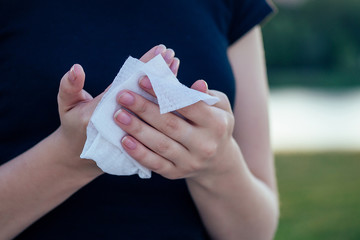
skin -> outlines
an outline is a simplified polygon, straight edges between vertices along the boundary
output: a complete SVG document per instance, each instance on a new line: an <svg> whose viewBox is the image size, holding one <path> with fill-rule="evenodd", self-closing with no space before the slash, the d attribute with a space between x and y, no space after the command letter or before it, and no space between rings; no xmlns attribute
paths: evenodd
<svg viewBox="0 0 360 240"><path fill-rule="evenodd" d="M230 48L228 54L235 74L238 92L234 115L226 95L218 91L208 90L207 85L204 81L196 81L192 88L220 98L220 102L210 107L202 101L177 111L186 119L179 118L172 113L160 115L158 106L133 92L125 90L118 94L117 99L119 104L136 114L142 121L130 114L125 110L120 110L115 114L114 118L118 125L129 134L122 139L122 144L124 148L133 158L146 167L169 179L186 178L190 192L211 235L215 239L270 239L273 235L277 224L278 208L273 160L270 148L267 112L267 90L264 57L262 47L260 28L256 28ZM140 83L144 90L155 96L149 80L145 78Z"/></svg>
<svg viewBox="0 0 360 240"><path fill-rule="evenodd" d="M34 222L64 201L81 188L103 173L96 165L94 161L79 158L86 139L86 127L93 112L104 93L94 98L83 89L85 78L85 73L80 65L76 64L63 77L60 82L58 97L59 112L61 123L60 127L53 133L33 147L15 158L0 166L0 239L12 239ZM161 53L175 74L179 65L179 60L174 57L174 51L162 45L153 48L139 60L146 62Z"/></svg>
<svg viewBox="0 0 360 240"><path fill-rule="evenodd" d="M178 111L187 119L182 119L171 113L160 115L158 106L136 94L127 90L120 92L117 97L117 102L138 115L146 124L124 110L114 113L114 120L128 135L123 138L121 143L129 154L141 164L169 179L185 178L192 196L208 231L213 239L272 239L276 228L278 215L277 193L272 155L270 149L266 101L267 91L264 57L260 30L256 27L240 40L230 47L228 53L235 75L238 91L234 114L226 96L218 91L209 90L205 81L197 80L191 88L219 97L221 101L212 107L200 102ZM102 173L93 161L79 158L86 138L86 127L92 113L103 94L93 98L84 89L85 74L81 66L76 64L65 74L60 83L58 98L61 125L55 132L31 149L0 167L0 224L2 228L0 239L13 238L32 223L58 205ZM179 66L179 61L172 50L161 45L153 48L140 59L145 63L159 53L163 55L172 71L176 74ZM138 82L143 89L153 94L149 80L145 77Z"/></svg>

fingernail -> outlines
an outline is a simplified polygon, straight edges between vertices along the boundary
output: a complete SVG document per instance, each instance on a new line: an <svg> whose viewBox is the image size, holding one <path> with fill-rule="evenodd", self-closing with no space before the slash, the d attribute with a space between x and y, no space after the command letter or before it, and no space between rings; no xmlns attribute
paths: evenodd
<svg viewBox="0 0 360 240"><path fill-rule="evenodd" d="M129 106L133 104L135 101L135 99L133 95L125 91L122 94L121 92L118 98L119 103L125 105Z"/></svg>
<svg viewBox="0 0 360 240"><path fill-rule="evenodd" d="M119 110L115 113L115 119L119 122L125 125L129 125L131 122L131 118L129 114L130 113L128 113L124 110L121 109Z"/></svg>
<svg viewBox="0 0 360 240"><path fill-rule="evenodd" d="M151 82L150 82L149 78L145 76L146 77L142 77L140 80L140 84L143 88L151 90L152 88Z"/></svg>
<svg viewBox="0 0 360 240"><path fill-rule="evenodd" d="M172 58L174 54L174 51L172 49L168 49L166 52L165 56L164 57L166 62L169 63Z"/></svg>
<svg viewBox="0 0 360 240"><path fill-rule="evenodd" d="M127 148L132 149L132 150L136 148L136 144L132 139L128 137L124 137L122 140L122 142Z"/></svg>
<svg viewBox="0 0 360 240"><path fill-rule="evenodd" d="M165 51L166 50L166 46L162 44L161 44L159 45L158 45L155 51L155 55L157 55Z"/></svg>
<svg viewBox="0 0 360 240"><path fill-rule="evenodd" d="M208 85L206 81L204 80L202 80L204 85L206 89L207 91L208 89Z"/></svg>
<svg viewBox="0 0 360 240"><path fill-rule="evenodd" d="M68 75L68 79L72 82L74 81L76 76L75 73L75 65L73 65L70 70Z"/></svg>
<svg viewBox="0 0 360 240"><path fill-rule="evenodd" d="M171 69L173 73L176 73L179 67L180 61L179 59L175 57L173 62L171 66Z"/></svg>

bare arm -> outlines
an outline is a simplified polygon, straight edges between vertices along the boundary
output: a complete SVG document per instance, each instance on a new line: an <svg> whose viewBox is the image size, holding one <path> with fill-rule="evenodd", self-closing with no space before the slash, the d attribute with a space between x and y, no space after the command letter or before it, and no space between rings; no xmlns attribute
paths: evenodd
<svg viewBox="0 0 360 240"><path fill-rule="evenodd" d="M63 137L60 129L26 152L5 164L0 167L0 224L1 228L0 235L0 239L11 239L26 228L35 221L62 202L83 186L100 174L93 162L75 157L63 150L68 147Z"/></svg>
<svg viewBox="0 0 360 240"><path fill-rule="evenodd" d="M58 98L59 110L61 125L55 132L27 151L15 158L0 166L0 239L11 239L17 235L38 219L64 201L74 193L94 179L103 173L93 161L79 158L86 138L86 127L93 111L101 98L102 94L93 99L90 95L83 90L85 75L80 65L76 64L69 72L65 74L60 83ZM161 45L153 48L140 59L145 62L149 60L159 53L170 56L167 60L169 66L176 74L179 62L173 55L173 51Z"/></svg>
<svg viewBox="0 0 360 240"><path fill-rule="evenodd" d="M273 156L271 148L269 132L268 107L268 87L262 36L260 28L256 27L252 31L229 48L228 54L236 80L236 99L234 112L235 118L235 123L234 136L240 147L245 160L253 175L262 181L275 193L277 193L276 181L274 167Z"/></svg>
<svg viewBox="0 0 360 240"><path fill-rule="evenodd" d="M273 163L273 159L270 147L269 136L267 106L267 83L261 34L260 29L256 27L240 40L230 47L228 53L236 79L237 91L234 115L235 119L234 138L229 147L228 154L223 156L233 163L232 170L220 176L212 176L200 181L188 180L189 188L198 207L203 220L215 239L271 239L277 226L278 208L276 184Z"/></svg>
<svg viewBox="0 0 360 240"><path fill-rule="evenodd" d="M133 158L146 167L170 179L186 178L190 192L198 208L203 221L213 239L271 239L277 226L278 210L278 205L272 155L270 149L267 112L267 90L265 68L263 56L260 28L256 28L229 49L229 55L236 77L238 91L236 100L235 115L233 114L227 97L220 92L208 90L206 84L201 80L194 83L192 88L219 97L221 101L213 106L209 106L202 102L178 110L189 122L171 113L160 115L157 105L132 92L125 90L118 95L118 103L130 110L140 117L143 121L122 110L115 114L116 123L130 135L125 136L122 141L124 148ZM140 84L145 90L154 95L149 81L142 80Z"/></svg>
<svg viewBox="0 0 360 240"><path fill-rule="evenodd" d="M96 177L101 174L100 168L98 169L93 161L82 159L79 156L86 137L85 133L86 123L100 97L94 99L82 89L84 84L85 75L80 65L74 65L71 71L65 74L60 83L58 98L60 119L62 124L55 132L27 151L4 164L0 168L0 223L1 227L0 236L1 239L11 239L35 221L65 200L75 192Z"/></svg>

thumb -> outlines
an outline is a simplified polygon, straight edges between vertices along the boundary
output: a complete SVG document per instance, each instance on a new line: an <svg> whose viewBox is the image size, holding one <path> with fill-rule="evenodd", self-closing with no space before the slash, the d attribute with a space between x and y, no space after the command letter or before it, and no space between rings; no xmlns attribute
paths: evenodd
<svg viewBox="0 0 360 240"><path fill-rule="evenodd" d="M231 112L232 111L230 103L227 97L224 93L214 90L209 90L206 81L202 80L198 80L190 87L193 89L210 95L216 97L217 97L221 100L219 102L213 105L214 106L222 109L226 111Z"/></svg>
<svg viewBox="0 0 360 240"><path fill-rule="evenodd" d="M201 80L197 80L196 83L195 81L191 87L193 89L204 93L208 93L208 86L206 82L207 81Z"/></svg>
<svg viewBox="0 0 360 240"><path fill-rule="evenodd" d="M89 112L91 116L92 115L95 109L103 97L106 92L110 89L112 84L110 84L102 93L97 96L93 98L89 95L92 98L88 98L88 99L85 106L87 112Z"/></svg>
<svg viewBox="0 0 360 240"><path fill-rule="evenodd" d="M92 115L95 109L99 103L106 92L107 92L109 88L109 86L106 90L94 98L90 101L87 102L86 106L87 112L88 110L91 114Z"/></svg>
<svg viewBox="0 0 360 240"><path fill-rule="evenodd" d="M70 70L63 76L60 82L59 90L58 95L58 103L60 112L65 112L71 109L78 103L84 101L91 100L92 98L90 94L83 90L85 79L85 74L83 68L78 64L74 64Z"/></svg>

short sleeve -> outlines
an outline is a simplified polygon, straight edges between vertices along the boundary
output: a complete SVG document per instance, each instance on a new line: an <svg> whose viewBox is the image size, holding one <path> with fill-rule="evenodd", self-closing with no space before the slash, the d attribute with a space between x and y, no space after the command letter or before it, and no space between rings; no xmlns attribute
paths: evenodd
<svg viewBox="0 0 360 240"><path fill-rule="evenodd" d="M267 0L233 0L232 5L232 15L230 25L228 31L228 36L229 46L245 34L251 29L255 26L263 22L263 20L273 13L275 10L275 6Z"/></svg>

